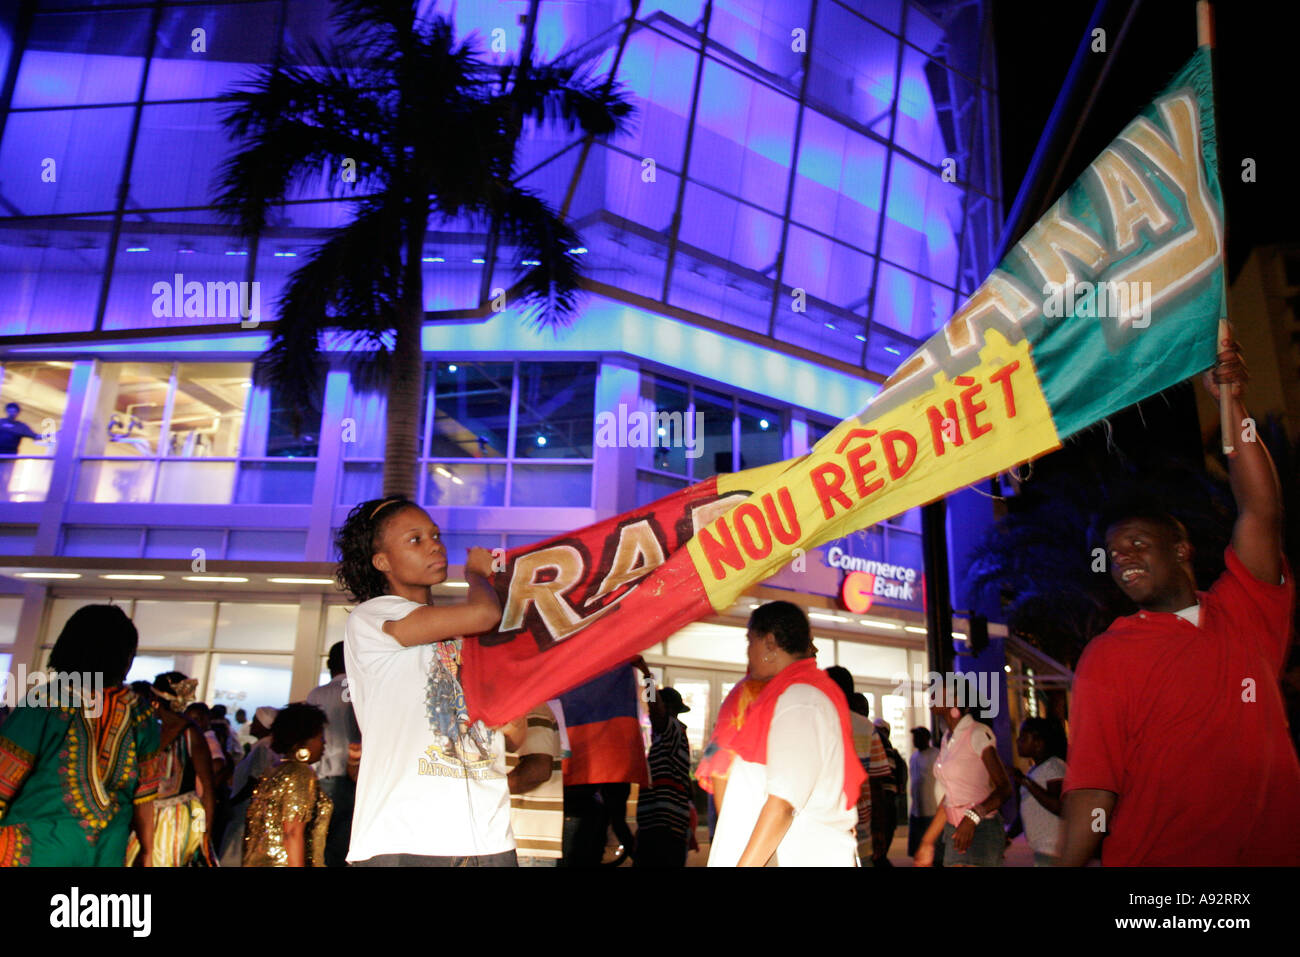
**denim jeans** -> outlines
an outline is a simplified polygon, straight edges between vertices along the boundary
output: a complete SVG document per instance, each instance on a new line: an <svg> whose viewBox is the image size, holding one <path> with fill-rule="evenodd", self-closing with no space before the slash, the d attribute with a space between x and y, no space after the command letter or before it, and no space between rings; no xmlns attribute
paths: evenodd
<svg viewBox="0 0 1300 957"><path fill-rule="evenodd" d="M1000 814L996 814L985 818L977 825L970 844L964 853L959 853L951 843L956 829L949 823L945 823L942 840L944 854L943 866L1003 866L1003 857L1006 839Z"/></svg>

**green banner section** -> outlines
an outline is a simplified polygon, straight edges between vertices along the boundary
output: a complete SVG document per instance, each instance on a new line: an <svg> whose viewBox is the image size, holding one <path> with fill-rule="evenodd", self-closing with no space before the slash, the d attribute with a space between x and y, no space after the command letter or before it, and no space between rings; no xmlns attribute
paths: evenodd
<svg viewBox="0 0 1300 957"><path fill-rule="evenodd" d="M955 376L976 363L989 329L999 329L1011 342L1026 338L1058 435L1063 439L1210 366L1214 362L1216 330L1224 294L1222 197L1218 182L1209 50L1201 48L1163 91L1115 139L1006 256L951 320L897 370L859 418L861 422L923 394L940 375Z"/></svg>

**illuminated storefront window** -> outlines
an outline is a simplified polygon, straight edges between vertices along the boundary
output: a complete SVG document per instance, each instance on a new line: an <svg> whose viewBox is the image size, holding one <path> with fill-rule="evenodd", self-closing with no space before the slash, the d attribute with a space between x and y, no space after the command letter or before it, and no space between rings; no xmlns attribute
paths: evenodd
<svg viewBox="0 0 1300 957"><path fill-rule="evenodd" d="M106 363L101 366L98 400L83 435L75 500L104 503L264 503L289 504L309 502L319 440L319 409L303 413L301 434L295 426L293 411L273 389L253 387L249 363Z"/></svg>
<svg viewBox="0 0 1300 957"><path fill-rule="evenodd" d="M641 397L637 411L644 416L654 444L638 447L638 500L642 505L685 485L722 473L729 473L781 461L788 456L784 443L788 425L785 411L738 399L713 390L650 373L641 374Z"/></svg>
<svg viewBox="0 0 1300 957"><path fill-rule="evenodd" d="M427 367L425 400L420 419L421 464L421 502L441 507L496 506L590 506L597 367L595 362L486 362L470 360L436 362ZM344 469L338 504L349 504L379 495L382 483L384 426L387 402L385 394L352 389L348 397L345 417L356 440L344 443Z"/></svg>
<svg viewBox="0 0 1300 957"><path fill-rule="evenodd" d="M139 649L126 680L152 681L158 673L178 671L198 680L197 698L209 704L224 703L232 713L239 707L251 712L262 704L281 708L290 698L292 659L299 608L296 603L284 603L126 599L112 601L130 615L139 632ZM43 657L47 657L65 622L80 606L104 602L105 598L55 598L51 603Z"/></svg>
<svg viewBox="0 0 1300 957"><path fill-rule="evenodd" d="M7 362L0 364L0 435L0 501L19 502L44 501L48 489L57 441L68 399L68 384L71 362L42 363Z"/></svg>

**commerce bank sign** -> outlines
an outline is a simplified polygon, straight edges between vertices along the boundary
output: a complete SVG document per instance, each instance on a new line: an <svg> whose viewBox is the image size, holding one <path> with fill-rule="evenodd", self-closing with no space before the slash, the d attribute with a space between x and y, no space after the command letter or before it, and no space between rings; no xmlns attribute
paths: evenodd
<svg viewBox="0 0 1300 957"><path fill-rule="evenodd" d="M862 613L868 610L877 598L900 602L917 602L916 587L919 572L914 568L848 555L837 545L827 551L826 561L829 566L846 572L840 591L840 597L847 609L855 613Z"/></svg>

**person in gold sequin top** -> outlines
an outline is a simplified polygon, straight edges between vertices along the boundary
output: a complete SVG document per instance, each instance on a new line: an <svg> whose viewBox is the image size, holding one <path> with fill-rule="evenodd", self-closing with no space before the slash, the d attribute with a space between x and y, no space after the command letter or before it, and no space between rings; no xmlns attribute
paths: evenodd
<svg viewBox="0 0 1300 957"><path fill-rule="evenodd" d="M255 789L246 814L243 867L283 867L324 866L324 847L334 802L322 791L310 765L321 758L326 717L321 709L312 705L297 703L281 709L271 727L272 749L285 757L284 762L263 777Z"/></svg>

